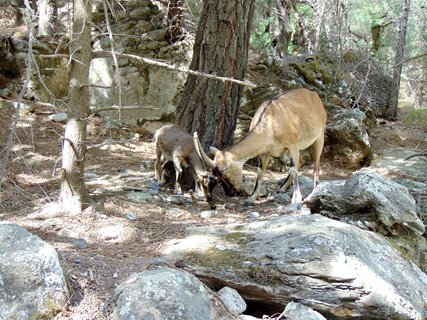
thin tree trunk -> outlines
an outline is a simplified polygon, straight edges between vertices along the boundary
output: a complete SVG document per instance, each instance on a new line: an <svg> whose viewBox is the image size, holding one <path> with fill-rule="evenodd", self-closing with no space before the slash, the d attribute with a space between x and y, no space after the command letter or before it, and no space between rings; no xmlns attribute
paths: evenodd
<svg viewBox="0 0 427 320"><path fill-rule="evenodd" d="M288 0L276 0L277 13L278 19L279 31L277 49L277 53L279 57L283 58L288 55L289 44L290 44L292 34L292 30L290 18L290 13L291 5Z"/></svg>
<svg viewBox="0 0 427 320"><path fill-rule="evenodd" d="M243 80L247 65L250 28L253 14L254 0L237 0L229 1L225 0L213 1L205 0L201 17L198 26L190 69L236 79ZM235 83L219 81L190 75L187 79L182 97L177 110L177 123L191 133L197 131L203 145L207 146L211 145L222 148L231 144L236 124L243 87Z"/></svg>
<svg viewBox="0 0 427 320"><path fill-rule="evenodd" d="M427 30L427 7L424 7L421 13L420 20L419 30L418 34L420 46L420 48L425 55L421 57L422 59L419 64L420 68L419 76L415 86L417 88L414 101L414 107L417 108L427 107L427 56L426 58L427 52L427 35L425 31Z"/></svg>
<svg viewBox="0 0 427 320"><path fill-rule="evenodd" d="M314 52L319 52L319 50L321 46L321 36L322 34L325 17L325 13L327 1L322 1L320 4L320 8L315 12L316 16L316 29L314 45Z"/></svg>
<svg viewBox="0 0 427 320"><path fill-rule="evenodd" d="M91 0L74 0L73 23L73 30L70 51L72 55L70 73L70 82L69 89L70 95L68 115L68 119L63 140L62 157L62 178L60 200L63 211L75 214L81 212L88 200L88 194L84 180L84 167L86 151L86 142L87 118L90 112L89 105L88 87L89 69L91 58Z"/></svg>
<svg viewBox="0 0 427 320"><path fill-rule="evenodd" d="M38 0L38 14L39 18L38 23L38 29L37 36L49 36L54 34L55 28L55 22L57 15L57 4L55 0Z"/></svg>
<svg viewBox="0 0 427 320"><path fill-rule="evenodd" d="M386 113L386 119L391 120L395 120L397 116L397 112L398 102L400 87L400 82L404 56L404 52L406 33L410 8L411 0L404 0L403 3L401 20L400 21L399 32L396 51L394 72L393 73L393 84L390 96L389 105L388 109Z"/></svg>
<svg viewBox="0 0 427 320"><path fill-rule="evenodd" d="M301 47L304 51L308 52L312 52L313 46L307 34L307 33L302 16L302 15L298 10L296 3L293 1L291 1L292 7L294 11L295 15L296 23L296 31L294 32L294 36L293 43Z"/></svg>

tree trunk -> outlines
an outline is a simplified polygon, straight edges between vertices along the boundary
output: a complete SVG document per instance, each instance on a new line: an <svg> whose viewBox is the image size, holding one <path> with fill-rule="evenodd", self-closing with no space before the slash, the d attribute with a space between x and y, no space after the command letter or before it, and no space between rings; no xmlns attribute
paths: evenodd
<svg viewBox="0 0 427 320"><path fill-rule="evenodd" d="M378 52L379 48L380 50L381 42L381 30L382 26L377 24L371 27L371 33L372 43L371 50L374 52Z"/></svg>
<svg viewBox="0 0 427 320"><path fill-rule="evenodd" d="M225 77L243 80L247 66L250 29L253 14L254 0L235 0L231 1L223 0L213 1L205 0L197 31L190 69ZM197 130L201 141L204 146L214 146L222 148L231 144L236 124L243 87L234 83L226 82L189 75L187 79L182 97L177 109L177 123L191 133Z"/></svg>
<svg viewBox="0 0 427 320"><path fill-rule="evenodd" d="M293 1L291 1L292 7L295 13L296 25L292 41L294 45L298 46L303 49L303 51L307 52L311 52L312 50L312 44L306 30L302 16L302 15L298 10L296 3Z"/></svg>
<svg viewBox="0 0 427 320"><path fill-rule="evenodd" d="M91 0L74 0L72 40L70 47L70 54L72 55L70 71L69 99L68 119L63 140L62 157L62 175L60 202L63 210L72 214L81 212L88 200L88 194L84 180L84 166L86 151L86 136L87 124L86 120L90 113L89 104L88 88L89 68L91 60Z"/></svg>
<svg viewBox="0 0 427 320"><path fill-rule="evenodd" d="M321 47L321 37L323 30L324 26L323 28L325 17L325 13L327 2L328 1L321 1L319 5L319 6L315 12L316 18L316 30L314 44L314 52L319 52Z"/></svg>
<svg viewBox="0 0 427 320"><path fill-rule="evenodd" d="M276 0L277 13L279 29L278 42L276 49L276 53L277 53L279 57L283 58L288 55L288 50L292 35L292 29L290 17L290 13L291 5L288 0Z"/></svg>
<svg viewBox="0 0 427 320"><path fill-rule="evenodd" d="M419 64L420 71L418 72L419 76L416 82L416 90L414 102L414 108L427 108L427 57L423 56ZM418 29L418 34L421 52L427 53L427 35L425 31L427 28L427 7L424 7L424 10L422 10L420 18L420 23Z"/></svg>
<svg viewBox="0 0 427 320"><path fill-rule="evenodd" d="M390 96L389 105L388 109L386 113L386 119L391 120L395 120L397 116L398 98L399 98L400 84L401 75L403 63L405 41L411 0L404 0L403 3L401 20L400 21L399 32L396 51L394 72L393 73L393 83Z"/></svg>

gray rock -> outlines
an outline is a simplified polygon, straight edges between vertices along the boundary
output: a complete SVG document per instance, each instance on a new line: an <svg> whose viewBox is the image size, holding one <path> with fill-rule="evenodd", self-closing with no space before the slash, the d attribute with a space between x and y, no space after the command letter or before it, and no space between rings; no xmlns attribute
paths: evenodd
<svg viewBox="0 0 427 320"><path fill-rule="evenodd" d="M383 175L400 175L412 177L421 181L427 184L427 160L423 157L413 157L405 161L405 159L415 154L414 150L402 148L389 148L391 149L378 150L376 155L370 166L362 170L366 171L379 173Z"/></svg>
<svg viewBox="0 0 427 320"><path fill-rule="evenodd" d="M6 320L19 319L52 318L51 311L64 307L69 295L67 285L55 249L36 236L31 234L21 227L13 224L5 223L0 223L0 277L2 285L0 291L0 318Z"/></svg>
<svg viewBox="0 0 427 320"><path fill-rule="evenodd" d="M203 219L208 219L213 217L214 216L216 212L213 210L205 210L207 211L203 211L200 213L200 217L205 218Z"/></svg>
<svg viewBox="0 0 427 320"><path fill-rule="evenodd" d="M67 114L68 113L57 113L49 116L49 120L56 122L66 123L68 117Z"/></svg>
<svg viewBox="0 0 427 320"><path fill-rule="evenodd" d="M223 288L219 290L216 294L217 296L221 301L227 309L230 312L235 315L237 315L241 314L245 311L247 307L246 303L240 295L235 289L228 287L223 287Z"/></svg>
<svg viewBox="0 0 427 320"><path fill-rule="evenodd" d="M112 226L107 226L100 229L99 232L99 238L102 240L115 240L122 239L124 236L125 231L123 226L121 225L110 225Z"/></svg>
<svg viewBox="0 0 427 320"><path fill-rule="evenodd" d="M160 190L161 187L160 186L156 181L150 180L149 179L147 187L150 189L154 190L158 190L156 191Z"/></svg>
<svg viewBox="0 0 427 320"><path fill-rule="evenodd" d="M398 179L394 181L404 186L411 192L423 192L427 190L427 184L419 181L415 181L410 179Z"/></svg>
<svg viewBox="0 0 427 320"><path fill-rule="evenodd" d="M311 210L305 206L303 206L299 203L292 203L285 205L281 205L277 207L277 211L281 213L288 213L307 214L311 214Z"/></svg>
<svg viewBox="0 0 427 320"><path fill-rule="evenodd" d="M27 113L33 112L34 111L34 107L30 105L23 103L13 102L13 106L17 109L19 108L20 112Z"/></svg>
<svg viewBox="0 0 427 320"><path fill-rule="evenodd" d="M235 288L246 301L265 302L276 305L285 305L292 301L296 301L317 311L327 318L353 317L363 319L422 319L427 316L424 306L427 299L427 277L415 264L403 257L401 253L382 236L317 214L307 215L281 216L273 220L239 225L188 228L186 238L164 249L163 253L170 259L180 259L198 277L213 286L229 286ZM224 245L225 251L214 250L218 244Z"/></svg>
<svg viewBox="0 0 427 320"><path fill-rule="evenodd" d="M135 221L138 217L136 213L132 212L127 212L125 215L126 219L130 220L131 221Z"/></svg>
<svg viewBox="0 0 427 320"><path fill-rule="evenodd" d="M249 221L255 221L259 219L261 215L260 214L260 213L256 211L252 211L248 213L248 217Z"/></svg>
<svg viewBox="0 0 427 320"><path fill-rule="evenodd" d="M80 249L86 249L88 246L88 244L86 240L82 238L79 238L74 241L74 246Z"/></svg>
<svg viewBox="0 0 427 320"><path fill-rule="evenodd" d="M302 304L293 302L289 302L291 303L288 303L283 314L286 316L286 319L291 320L326 320L326 318L321 315L321 314L306 306Z"/></svg>
<svg viewBox="0 0 427 320"><path fill-rule="evenodd" d="M148 200L154 199L153 198L153 194L146 192L140 192L130 191L132 192L128 192L127 195L128 199L129 199L136 202L145 202Z"/></svg>
<svg viewBox="0 0 427 320"><path fill-rule="evenodd" d="M282 203L290 203L291 201L291 196L289 196L289 194L281 192L276 192L274 196L275 201Z"/></svg>
<svg viewBox="0 0 427 320"><path fill-rule="evenodd" d="M303 198L307 197L313 190L314 182L312 178L303 175L299 175L298 177L298 181L301 193ZM286 195L289 197L289 201L286 202L290 202L293 194L293 186L292 186L287 190ZM283 178L278 181L279 186L281 186L286 178ZM275 198L278 200L279 195L284 194L280 192L276 194ZM282 200L286 200L286 197L285 199Z"/></svg>
<svg viewBox="0 0 427 320"><path fill-rule="evenodd" d="M422 222L418 217L415 201L406 188L378 174L374 173L356 172L343 185L341 182L323 183L319 184L313 192L304 202L310 208L312 212L322 213L335 218L347 219L360 220L360 219L370 221L372 225L376 226L374 231L378 231L386 235L398 235L404 237L413 237L418 238L424 233L425 228Z"/></svg>
<svg viewBox="0 0 427 320"><path fill-rule="evenodd" d="M328 147L327 152L336 158L341 158L346 167L356 169L369 164L372 158L372 151L369 137L365 123L366 119L366 115L361 111L357 109L346 110L348 109L337 108L335 111L335 115L331 117L327 126L327 135L329 140L334 141Z"/></svg>
<svg viewBox="0 0 427 320"><path fill-rule="evenodd" d="M44 220L41 224L42 228L50 228L50 227L62 225L64 223L63 219L59 218L51 218Z"/></svg>
<svg viewBox="0 0 427 320"><path fill-rule="evenodd" d="M114 299L116 303L116 307L111 318L112 320L123 319L147 319L158 320L201 319L205 320L228 319L232 319L231 316L227 317L220 317L214 306L211 293L196 277L186 272L180 270L169 268L158 268L156 269L148 270L131 276L115 290Z"/></svg>
<svg viewBox="0 0 427 320"><path fill-rule="evenodd" d="M67 228L64 228L55 233L57 236L65 238L74 238L78 237L78 233L74 231Z"/></svg>
<svg viewBox="0 0 427 320"><path fill-rule="evenodd" d="M192 199L184 195L180 195L176 194L175 195L171 195L166 198L166 201L171 203L173 204L180 205L192 203Z"/></svg>

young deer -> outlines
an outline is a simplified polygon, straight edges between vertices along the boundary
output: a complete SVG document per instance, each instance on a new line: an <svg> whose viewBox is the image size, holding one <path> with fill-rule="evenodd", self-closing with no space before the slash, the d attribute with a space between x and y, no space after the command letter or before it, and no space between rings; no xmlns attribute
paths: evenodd
<svg viewBox="0 0 427 320"><path fill-rule="evenodd" d="M210 171L206 170L205 166L195 149L193 138L183 129L175 125L165 125L156 131L154 136L156 146L155 177L158 183L163 184L164 178L162 173L164 164L168 160L173 162L176 176L175 181L175 193L180 194L182 190L179 182L183 171L183 167L189 168L192 172L195 182L196 189L203 192L206 200L212 209L216 207L212 200L212 192L217 183L217 179Z"/></svg>

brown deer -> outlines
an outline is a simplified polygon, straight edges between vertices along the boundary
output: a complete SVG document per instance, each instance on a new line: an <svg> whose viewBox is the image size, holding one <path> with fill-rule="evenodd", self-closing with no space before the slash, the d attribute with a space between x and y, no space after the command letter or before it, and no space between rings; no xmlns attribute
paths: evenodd
<svg viewBox="0 0 427 320"><path fill-rule="evenodd" d="M210 150L214 155L213 161L208 157L202 148L196 132L194 136L194 142L198 153L206 164L219 179L228 195L239 194L243 191L242 176L243 164L249 159L259 156L261 161L254 190L251 196L244 202L248 205L252 205L257 200L263 179L270 157L279 157L286 151L290 152L291 162L290 172L279 190L286 191L293 181L294 191L291 203L302 203L302 197L298 182L299 151L313 145L315 162L314 167L314 187L319 183L320 158L323 147L327 115L318 94L305 88L290 91L263 103L256 112L252 120L249 132L241 141L223 151L221 151L211 146Z"/></svg>
<svg viewBox="0 0 427 320"><path fill-rule="evenodd" d="M192 136L176 125L165 125L156 131L154 136L156 147L155 174L155 178L159 184L164 184L164 177L162 173L164 164L168 160L173 162L176 176L174 189L176 194L181 194L182 190L179 182L183 171L183 166L191 170L195 181L195 185L198 191L203 191L206 200L212 209L216 207L212 199L212 192L217 183L217 179L212 173L205 169L205 166L202 160L196 152Z"/></svg>

